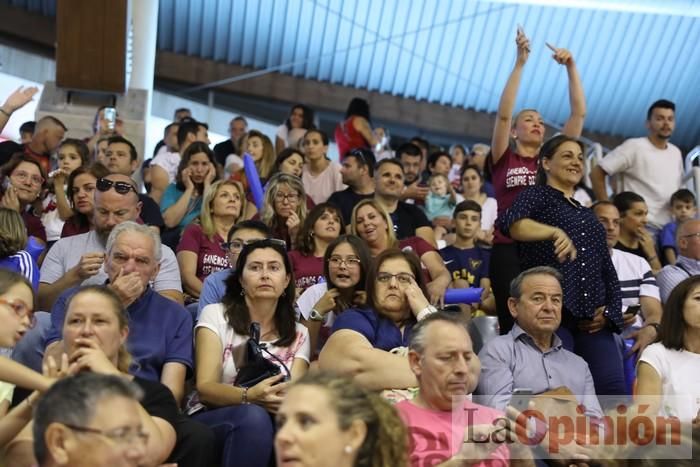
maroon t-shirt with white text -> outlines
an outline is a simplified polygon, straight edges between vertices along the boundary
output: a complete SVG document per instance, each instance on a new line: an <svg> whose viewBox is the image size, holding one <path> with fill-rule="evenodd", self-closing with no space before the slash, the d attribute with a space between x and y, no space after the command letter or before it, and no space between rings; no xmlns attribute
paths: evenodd
<svg viewBox="0 0 700 467"><path fill-rule="evenodd" d="M190 224L184 230L180 242L177 247L177 252L186 251L190 251L197 254L197 265L196 276L202 281L211 274L230 267L228 257L225 251L220 245L224 240L217 234L214 234L211 240L203 232L201 225L197 224Z"/></svg>

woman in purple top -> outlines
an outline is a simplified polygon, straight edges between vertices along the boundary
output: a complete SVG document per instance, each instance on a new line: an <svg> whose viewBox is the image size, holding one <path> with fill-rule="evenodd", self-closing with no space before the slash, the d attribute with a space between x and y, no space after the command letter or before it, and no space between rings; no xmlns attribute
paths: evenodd
<svg viewBox="0 0 700 467"><path fill-rule="evenodd" d="M522 109L514 118L512 117L522 73L530 52L530 41L519 27L516 38L517 50L516 63L507 81L500 100L492 140L491 152L488 162L488 167L495 192L499 217L510 207L518 194L528 187L534 185L538 165L537 156L544 140L545 124L540 114L534 109ZM507 306L510 282L521 270L517 250L511 239L496 230L494 234L494 244L491 257L491 281L496 301L501 333L507 333L514 323ZM553 60L567 68L571 113L562 130L563 134L577 139L581 134L586 110L584 92L572 54L567 50L547 45L553 52Z"/></svg>
<svg viewBox="0 0 700 467"><path fill-rule="evenodd" d="M415 377L409 367L406 353L399 350L407 347L414 324L436 310L427 299L427 291L418 257L413 253L391 248L379 254L374 265L369 269L366 288L367 302L366 308L356 308L345 311L336 318L331 335L322 350L319 359L321 369L335 372L342 375L352 376L357 383L368 389L376 390L391 389L406 389L417 385Z"/></svg>

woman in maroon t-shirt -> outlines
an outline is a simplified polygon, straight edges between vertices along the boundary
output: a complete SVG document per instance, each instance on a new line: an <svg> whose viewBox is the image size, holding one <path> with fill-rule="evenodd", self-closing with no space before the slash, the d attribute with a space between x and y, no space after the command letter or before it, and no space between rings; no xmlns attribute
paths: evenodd
<svg viewBox="0 0 700 467"><path fill-rule="evenodd" d="M544 140L545 128L544 120L535 109L524 109L513 118L512 116L523 69L530 52L530 41L519 27L516 37L517 56L515 65L507 81L500 100L492 140L491 152L488 162L497 202L499 217L512 205L516 197L526 188L535 184L535 176L537 171L539 150ZM507 308L510 282L520 273L520 267L517 249L512 240L497 230L494 233L494 244L491 256L490 276L498 312L501 334L507 333L513 325L513 320ZM562 134L576 138L581 136L586 109L583 89L573 57L568 50L547 45L553 52L553 58L557 63L566 67L568 78L571 115L562 129Z"/></svg>
<svg viewBox="0 0 700 467"><path fill-rule="evenodd" d="M187 295L189 302L197 301L201 292L204 279L211 274L231 267L227 252L222 245L228 237L228 232L238 221L243 219L242 213L246 211L246 199L242 183L230 180L215 182L205 190L198 223L189 224L184 230L177 248L177 259L180 271L184 291Z"/></svg>
<svg viewBox="0 0 700 467"><path fill-rule="evenodd" d="M404 251L412 251L420 260L427 285L431 303L436 304L443 300L445 292L451 282L451 277L440 254L427 242L419 237L409 237L398 241L395 236L393 223L389 214L372 198L361 200L355 207L352 214L352 233L363 239L367 244L373 257L390 248L398 248Z"/></svg>
<svg viewBox="0 0 700 467"><path fill-rule="evenodd" d="M345 231L345 227L340 210L336 206L329 203L322 203L315 206L309 213L299 233L297 242L298 248L288 253L292 267L298 296L309 287L317 283L323 275L324 264L323 259L329 244Z"/></svg>
<svg viewBox="0 0 700 467"><path fill-rule="evenodd" d="M7 163L0 168L0 182L2 182L2 189L0 195L0 206L17 211L22 217L27 229L27 235L35 237L42 245L46 245L47 239L44 227L39 217L36 213L41 207L39 200L46 183L46 175L40 163L32 157L17 153Z"/></svg>

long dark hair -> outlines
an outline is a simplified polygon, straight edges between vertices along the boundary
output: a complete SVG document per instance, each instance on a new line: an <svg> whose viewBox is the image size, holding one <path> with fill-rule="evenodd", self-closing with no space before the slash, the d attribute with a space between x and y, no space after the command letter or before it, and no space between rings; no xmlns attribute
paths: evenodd
<svg viewBox="0 0 700 467"><path fill-rule="evenodd" d="M580 146L581 150L584 155L586 149L584 143L575 138L573 138L563 134L559 134L544 142L540 149L539 155L538 166L536 177L536 185L547 185L547 177L543 167L542 160L544 159L551 160L558 149L561 145L567 142L573 142Z"/></svg>
<svg viewBox="0 0 700 467"><path fill-rule="evenodd" d="M365 291L366 287L366 280L369 269L372 267L372 258L366 243L361 239L355 235L347 234L343 234L329 244L324 255L324 277L329 289L338 287L332 280L329 271L329 261L335 249L340 245L345 243L349 244L360 260L360 275L358 283L354 286L352 292ZM343 300L339 297L335 300L339 305L339 309L346 309L353 305L344 303L338 303Z"/></svg>
<svg viewBox="0 0 700 467"><path fill-rule="evenodd" d="M249 335L251 322L251 318L240 281L249 255L255 250L263 248L271 248L282 257L286 273L291 277L283 294L278 299L274 317L274 323L280 338L273 344L282 347L287 347L293 343L296 337L295 316L294 308L295 302L295 285L291 264L284 247L269 239L264 239L249 244L244 247L239 255L235 269L226 281L226 293L222 300L224 307L224 314L227 322L237 334L245 336Z"/></svg>
<svg viewBox="0 0 700 467"><path fill-rule="evenodd" d="M696 287L700 286L700 275L695 275L688 278L679 283L672 291L664 306L664 310L660 324L659 335L660 342L667 348L677 350L684 350L684 335L688 326L683 315L683 311L685 303L688 297Z"/></svg>
<svg viewBox="0 0 700 467"><path fill-rule="evenodd" d="M183 154L180 163L179 163L175 180L176 182L176 188L181 191L185 191L185 186L182 177L182 172L188 165L191 158L196 154L201 153L205 153L212 165L216 170L216 163L215 156L213 152L205 142L195 141L189 145ZM212 183L219 179L219 175L217 170L215 178L212 181ZM200 194L202 194L202 183L197 188Z"/></svg>
<svg viewBox="0 0 700 467"><path fill-rule="evenodd" d="M302 104L297 104L290 108L289 116L297 109L301 109L303 113L302 128L306 129L310 129L314 128L314 111L306 105ZM288 130L291 130L292 128L290 117L288 117L285 122L285 124Z"/></svg>
<svg viewBox="0 0 700 467"><path fill-rule="evenodd" d="M317 205L309 212L298 234L297 245L297 249L305 256L310 256L314 254L315 246L313 232L315 224L322 216L326 211L335 214L338 219L340 233L345 232L345 226L342 215L339 209L335 204L325 202Z"/></svg>
<svg viewBox="0 0 700 467"><path fill-rule="evenodd" d="M368 103L365 99L354 97L350 102L346 111L345 117L346 119L352 116L358 116L363 117L369 122L371 122L370 113L370 108Z"/></svg>
<svg viewBox="0 0 700 467"><path fill-rule="evenodd" d="M69 176L67 184L67 189L66 193L71 207L74 213L72 219L77 226L81 228L85 228L89 227L89 221L88 216L79 212L75 209L73 195L73 191L75 183L75 179L80 175L85 174L90 174L97 180L110 174L109 171L103 164L96 162L88 166L81 166L75 169Z"/></svg>

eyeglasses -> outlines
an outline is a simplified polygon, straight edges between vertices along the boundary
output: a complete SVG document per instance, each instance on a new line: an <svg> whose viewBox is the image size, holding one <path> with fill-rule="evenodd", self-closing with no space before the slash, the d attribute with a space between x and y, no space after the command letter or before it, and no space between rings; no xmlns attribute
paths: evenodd
<svg viewBox="0 0 700 467"><path fill-rule="evenodd" d="M28 317L30 321L30 327L34 326L36 321L33 310L25 303L21 300L18 299L11 301L0 299L0 303L9 307L16 313L18 317L22 319Z"/></svg>
<svg viewBox="0 0 700 467"><path fill-rule="evenodd" d="M376 278L379 283L384 284L389 284L393 278L396 278L400 285L407 285L412 283L415 279L414 275L407 273L402 273L394 274L383 272L378 273Z"/></svg>
<svg viewBox="0 0 700 467"><path fill-rule="evenodd" d="M229 242L222 242L220 245L222 249L229 251L239 251L245 246L252 243L259 241L264 240L263 238L255 238L257 239L241 240L233 240ZM286 242L285 245L286 248Z"/></svg>
<svg viewBox="0 0 700 467"><path fill-rule="evenodd" d="M261 242L265 242L265 244L260 246L262 247L275 245L283 248L286 250L287 246L286 242L283 240L275 238L263 238L261 239L251 239L246 241L236 240L229 242L221 243L221 247L226 250L232 251L233 250L239 250L246 246L256 244Z"/></svg>
<svg viewBox="0 0 700 467"><path fill-rule="evenodd" d="M290 203L298 202L299 196L297 193L284 193L278 192L275 196L275 201L282 202L287 201Z"/></svg>
<svg viewBox="0 0 700 467"><path fill-rule="evenodd" d="M144 447L147 443L149 438L149 434L141 430L134 430L128 427L122 427L107 431L89 427L85 427L64 423L62 424L71 430L83 433L96 434L107 438L119 445L131 445L136 442Z"/></svg>
<svg viewBox="0 0 700 467"><path fill-rule="evenodd" d="M336 267L340 267L343 263L347 268L354 267L359 267L361 262L360 258L355 256L351 256L344 258L337 256L331 256L328 261L330 265Z"/></svg>
<svg viewBox="0 0 700 467"><path fill-rule="evenodd" d="M695 232L690 234L682 235L681 238L699 237L700 237L700 232Z"/></svg>
<svg viewBox="0 0 700 467"><path fill-rule="evenodd" d="M99 178L96 183L96 188L101 192L105 192L114 187L115 191L120 194L125 195L129 193L129 191L134 191L134 193L138 194L136 188L131 184L127 182L114 181L103 178Z"/></svg>
<svg viewBox="0 0 700 467"><path fill-rule="evenodd" d="M25 182L28 178L32 184L37 185L41 185L45 182L44 178L38 175L31 175L27 172L22 170L16 170L10 175L21 182Z"/></svg>

